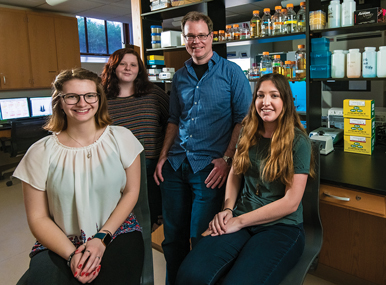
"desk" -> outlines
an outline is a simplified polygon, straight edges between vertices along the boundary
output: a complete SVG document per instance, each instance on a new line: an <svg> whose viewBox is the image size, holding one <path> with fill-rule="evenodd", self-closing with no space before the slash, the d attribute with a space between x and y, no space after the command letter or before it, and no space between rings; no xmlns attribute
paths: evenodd
<svg viewBox="0 0 386 285"><path fill-rule="evenodd" d="M0 127L0 137L11 137L11 127L10 125L8 126L4 126Z"/></svg>

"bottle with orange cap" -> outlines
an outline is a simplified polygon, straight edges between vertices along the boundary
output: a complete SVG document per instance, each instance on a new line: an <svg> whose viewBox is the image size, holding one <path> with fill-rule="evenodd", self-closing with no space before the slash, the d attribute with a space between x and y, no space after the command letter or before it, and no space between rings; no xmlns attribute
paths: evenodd
<svg viewBox="0 0 386 285"><path fill-rule="evenodd" d="M272 17L273 32L272 36L273 34L275 36L284 34L284 29L283 31L284 25L283 20L282 7L280 6L276 6L275 9L275 13Z"/></svg>
<svg viewBox="0 0 386 285"><path fill-rule="evenodd" d="M296 13L293 8L293 4L289 3L286 7L287 7L287 15L285 23L285 28L287 33L296 33L298 30L297 26L298 24L297 17Z"/></svg>
<svg viewBox="0 0 386 285"><path fill-rule="evenodd" d="M305 2L301 2L300 5L300 10L298 11L297 18L297 26L298 32L305 32L306 30L306 14L307 16L306 9L306 4Z"/></svg>
<svg viewBox="0 0 386 285"><path fill-rule="evenodd" d="M250 22L250 23L251 38L256 38L260 37L261 21L261 19L259 15L259 10L254 10L253 12L253 16Z"/></svg>
<svg viewBox="0 0 386 285"><path fill-rule="evenodd" d="M233 40L240 40L240 33L239 24L234 24L233 27Z"/></svg>
<svg viewBox="0 0 386 285"><path fill-rule="evenodd" d="M280 58L280 55L274 55L274 59L272 63L272 72L275 73L282 74L283 76L283 63Z"/></svg>
<svg viewBox="0 0 386 285"><path fill-rule="evenodd" d="M226 41L230 41L233 40L232 37L232 26L230 25L226 25L225 36Z"/></svg>
<svg viewBox="0 0 386 285"><path fill-rule="evenodd" d="M298 49L295 54L296 64L296 79L300 80L306 78L306 54L305 45L298 45Z"/></svg>
<svg viewBox="0 0 386 285"><path fill-rule="evenodd" d="M272 61L269 55L269 52L263 52L263 55L261 59L260 66L260 75L262 76L266 74L272 73Z"/></svg>
<svg viewBox="0 0 386 285"><path fill-rule="evenodd" d="M271 19L270 8L265 8L264 10L264 14L261 21L261 36L264 37L268 36L272 36L272 23Z"/></svg>

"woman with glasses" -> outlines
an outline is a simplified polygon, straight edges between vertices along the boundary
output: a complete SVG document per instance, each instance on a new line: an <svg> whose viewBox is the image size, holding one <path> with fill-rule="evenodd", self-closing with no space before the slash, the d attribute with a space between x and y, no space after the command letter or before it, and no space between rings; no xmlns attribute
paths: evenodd
<svg viewBox="0 0 386 285"><path fill-rule="evenodd" d="M239 285L279 284L292 267L296 264L303 252L305 239L303 225L302 198L309 175L314 176L314 172L310 141L304 129L294 106L292 93L287 79L279 74L268 74L261 77L257 83L253 95L253 100L247 115L242 123L242 129L233 162L227 182L223 210L216 214L204 235L205 236L188 255L179 269L176 284L187 285L215 284L223 276L222 285Z"/></svg>
<svg viewBox="0 0 386 285"><path fill-rule="evenodd" d="M152 230L156 229L162 221L162 210L161 191L152 176L154 172L163 143L166 126L169 115L168 111L169 105L169 97L163 90L152 83L148 79L148 73L138 53L130 48L125 48L116 51L111 55L103 70L102 76L102 83L108 99L108 110L114 125L123 126L131 130L136 137L144 140L144 144L146 156L147 179L148 195L150 211Z"/></svg>
<svg viewBox="0 0 386 285"><path fill-rule="evenodd" d="M144 148L130 131L125 128L117 126L110 126L111 120L107 111L107 100L99 77L93 72L79 68L60 72L53 83L52 107L53 113L44 128L53 133L32 145L15 171L14 176L22 181L25 205L29 227L37 240L30 254L31 259L29 268L17 284L29 284L52 285L88 283L95 284L140 284L144 253L144 246L140 227L132 211L138 199L140 184L140 153Z"/></svg>

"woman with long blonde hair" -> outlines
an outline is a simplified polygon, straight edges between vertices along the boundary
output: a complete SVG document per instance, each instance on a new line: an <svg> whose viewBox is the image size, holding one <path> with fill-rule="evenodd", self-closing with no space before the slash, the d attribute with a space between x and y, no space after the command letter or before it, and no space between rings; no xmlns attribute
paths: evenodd
<svg viewBox="0 0 386 285"><path fill-rule="evenodd" d="M177 284L214 284L223 276L223 284L271 284L279 284L292 267L297 263L304 249L304 232L301 200L306 186L308 175L314 175L310 140L301 123L293 102L292 93L287 79L279 74L263 75L257 83L253 96L253 100L247 115L243 121L243 126L232 166L227 183L223 211L219 212L209 224L209 229L202 235L206 235L189 254L180 267L177 278Z"/></svg>

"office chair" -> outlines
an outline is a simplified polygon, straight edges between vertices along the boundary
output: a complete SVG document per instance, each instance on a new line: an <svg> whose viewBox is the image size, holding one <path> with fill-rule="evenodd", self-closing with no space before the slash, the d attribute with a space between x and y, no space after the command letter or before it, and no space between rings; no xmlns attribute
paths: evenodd
<svg viewBox="0 0 386 285"><path fill-rule="evenodd" d="M1 138L1 142L3 151L7 153L10 153L10 157L14 157L23 155L33 143L44 137L50 133L48 131L43 129L42 127L45 123L45 119L30 119L26 120L16 120L11 123L11 138ZM4 173L10 172L14 170L18 163L14 163L12 164L6 165L7 169L1 172L0 179L4 179ZM12 186L12 175L9 181L5 184L8 186Z"/></svg>
<svg viewBox="0 0 386 285"><path fill-rule="evenodd" d="M142 228L142 234L144 242L145 253L141 281L141 285L154 285L153 262L152 248L151 233L151 229L150 210L148 202L147 179L146 165L145 150L140 154L141 162L141 182L140 191L137 203L133 211L139 223ZM144 147L144 141L140 140L140 141Z"/></svg>
<svg viewBox="0 0 386 285"><path fill-rule="evenodd" d="M289 273L279 285L299 285L303 284L306 274L310 271L316 270L318 259L318 255L321 249L323 240L323 231L319 213L319 198L320 176L320 144L317 142L313 142L312 147L315 159L315 178L313 179L309 176L302 201L303 207L303 224L305 232L305 246L304 251L300 259L293 269Z"/></svg>

